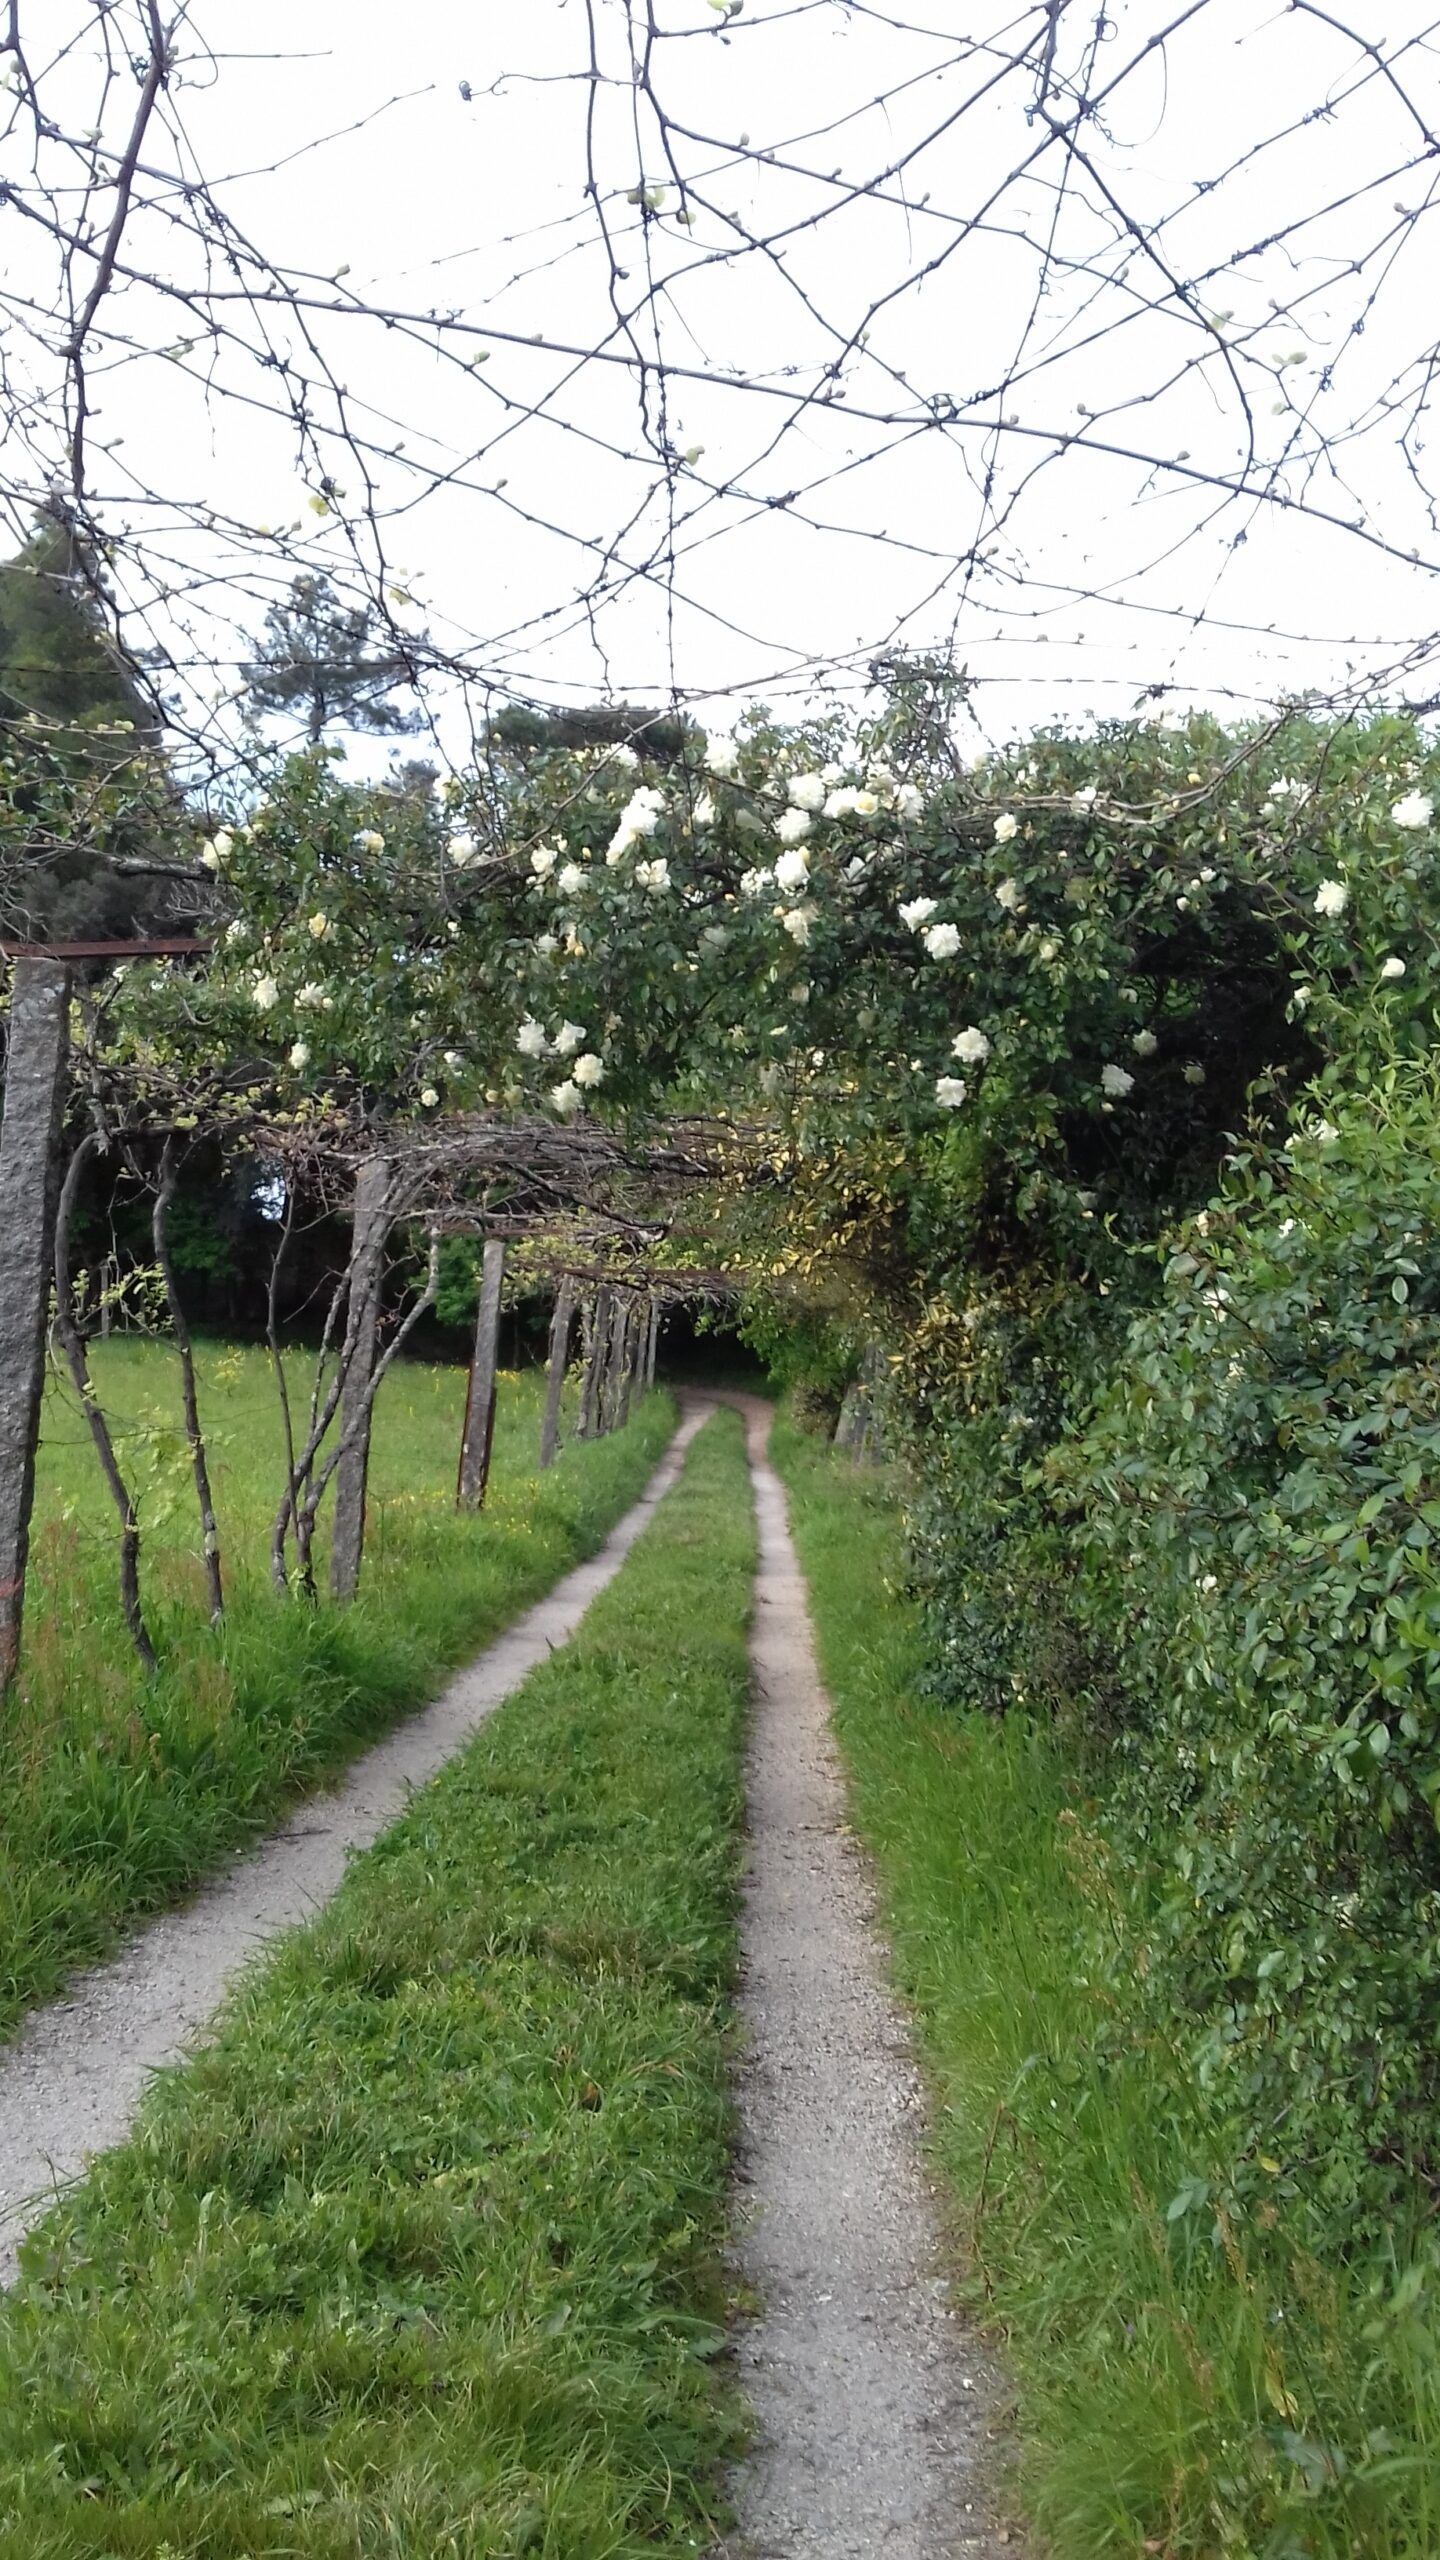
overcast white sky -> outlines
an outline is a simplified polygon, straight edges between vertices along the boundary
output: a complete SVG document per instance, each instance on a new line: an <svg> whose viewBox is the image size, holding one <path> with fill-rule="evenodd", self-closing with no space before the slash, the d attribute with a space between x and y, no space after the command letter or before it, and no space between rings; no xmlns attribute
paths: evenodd
<svg viewBox="0 0 1440 2560"><path fill-rule="evenodd" d="M487 685L537 699L683 694L717 714L752 693L783 704L854 692L878 649L952 646L979 680L978 711L993 736L1060 714L1129 711L1147 685L1240 708L1385 668L1434 631L1440 543L1425 479L1439 59L1424 6L1356 0L1358 41L1312 12L1250 0L1115 0L1097 44L1095 8L1065 7L1047 80L1041 9L932 0L752 0L726 20L709 0L653 0L650 43L642 0L411 0L191 0L92 362L89 491L149 567L120 573L204 693L225 689L264 608L304 560L389 596ZM65 137L40 155L68 231L103 230L137 91L125 65L103 85L94 0L32 0L26 58ZM4 471L19 513L61 460L59 327L20 347L12 324ZM246 307L220 237L201 242L165 171L203 172L229 222L316 307ZM56 254L32 225L11 265L11 302L59 299ZM31 127L15 92L6 171L29 184ZM458 691L434 688L447 745L464 745ZM342 494L323 522L309 505L327 471ZM307 434L276 410L303 381ZM662 182L669 192L649 214L626 195ZM95 261L84 247L69 261L83 291Z"/></svg>

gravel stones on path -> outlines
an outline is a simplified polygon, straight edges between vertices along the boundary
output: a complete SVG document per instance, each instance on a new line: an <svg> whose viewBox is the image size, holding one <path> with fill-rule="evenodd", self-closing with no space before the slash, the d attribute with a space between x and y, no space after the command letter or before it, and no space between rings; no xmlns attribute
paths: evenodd
<svg viewBox="0 0 1440 2560"><path fill-rule="evenodd" d="M402 1813L413 1790L434 1776L499 1704L575 1632L590 1603L609 1584L680 1471L686 1449L714 1406L687 1399L684 1419L645 1491L592 1558L571 1572L456 1678L431 1706L408 1719L352 1765L336 1787L305 1799L286 1825L182 1908L147 1924L112 1960L75 1976L64 1996L32 2014L0 2056L0 2284L13 2277L19 2241L64 2184L81 2174L88 2156L122 2140L154 2069L177 2061L217 2009L230 1976L275 1932L308 1918L336 1891L352 1853L367 1846Z"/></svg>
<svg viewBox="0 0 1440 2560"><path fill-rule="evenodd" d="M742 1928L746 2046L740 2081L739 2270L762 2306L738 2340L740 2376L758 2417L756 2442L732 2486L740 2522L723 2549L727 2560L1000 2560L1002 2538L985 2505L997 2380L947 2304L935 2210L920 2151L922 2102L903 2020L875 1933L869 1868L847 1825L847 1805L781 1484L765 1458L770 1409L748 1402L747 1424L761 1535L753 1649L756 1697L749 1769L750 1849Z"/></svg>

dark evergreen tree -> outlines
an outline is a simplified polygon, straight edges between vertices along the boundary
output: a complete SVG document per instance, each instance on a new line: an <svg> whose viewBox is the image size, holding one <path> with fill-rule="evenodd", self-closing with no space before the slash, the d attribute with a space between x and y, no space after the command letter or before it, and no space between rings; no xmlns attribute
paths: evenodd
<svg viewBox="0 0 1440 2560"><path fill-rule="evenodd" d="M59 504L40 518L18 553L0 564L0 751L3 755L3 823L0 827L0 931L36 940L118 939L191 929L197 913L196 886L184 878L189 866L186 820L164 758L155 706L112 635L101 566Z"/></svg>
<svg viewBox="0 0 1440 2560"><path fill-rule="evenodd" d="M318 744L331 724L386 734L409 734L422 724L419 710L403 710L392 698L400 687L416 683L416 644L397 641L368 604L347 605L327 578L309 574L296 577L285 600L270 607L256 659L244 669L252 704L258 712L300 714L310 743Z"/></svg>
<svg viewBox="0 0 1440 2560"><path fill-rule="evenodd" d="M557 749L580 750L624 743L640 756L666 765L680 760L688 744L699 749L699 731L682 716L622 702L545 710L516 704L494 715L487 724L487 742L519 760Z"/></svg>

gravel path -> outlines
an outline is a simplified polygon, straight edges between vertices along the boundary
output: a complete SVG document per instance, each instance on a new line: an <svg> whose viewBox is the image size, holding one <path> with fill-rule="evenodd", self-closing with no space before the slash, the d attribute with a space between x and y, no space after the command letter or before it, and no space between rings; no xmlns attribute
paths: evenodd
<svg viewBox="0 0 1440 2560"><path fill-rule="evenodd" d="M846 1802L781 1485L765 1456L770 1410L747 1400L747 1426L761 1537L753 1648L756 1702L749 1774L751 1849L743 1925L746 2055L741 2075L740 2268L763 2307L739 2342L740 2373L758 2417L757 2442L733 2485L740 2525L724 2551L732 2560L986 2560L1002 2543L983 2496L997 2383L947 2305L932 2194L922 2166L920 2094L902 2020L873 1927L873 1892L864 1858L846 1825Z"/></svg>
<svg viewBox="0 0 1440 2560"><path fill-rule="evenodd" d="M713 1408L689 1399L679 1429L645 1492L592 1559L570 1573L459 1676L430 1707L412 1717L350 1767L336 1788L307 1799L283 1828L184 1907L147 1925L114 1959L75 1978L64 1997L33 2014L0 2055L0 2283L13 2276L19 2240L64 2183L81 2173L87 2156L124 2138L153 2069L177 2060L220 2003L229 1975L275 1932L308 1917L337 1889L351 1853L368 1845L403 1811L411 1791L434 1775L491 1712L576 1629L591 1601L609 1583L680 1471L685 1450Z"/></svg>

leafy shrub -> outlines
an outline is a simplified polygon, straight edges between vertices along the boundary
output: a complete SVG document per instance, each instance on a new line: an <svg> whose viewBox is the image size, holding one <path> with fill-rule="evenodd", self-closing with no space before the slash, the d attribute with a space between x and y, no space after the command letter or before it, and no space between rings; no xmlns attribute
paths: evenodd
<svg viewBox="0 0 1440 2560"><path fill-rule="evenodd" d="M1440 1070L1398 1070L1280 1158L1258 1150L1234 1161L1215 1209L1189 1225L1167 1263L1164 1304L1134 1322L1124 1358L1089 1423L1052 1458L1048 1479L1080 1530L1071 1602L1078 1630L1122 1662L1127 1718L1113 1745L1113 1816L1123 1837L1161 1867L1169 1882L1160 1926L1141 1953L1152 1996L1183 2022L1243 2173L1291 2183L1325 2214L1388 2209L1400 2183L1426 2206L1439 2176L1440 2020L1440 1558Z"/></svg>

